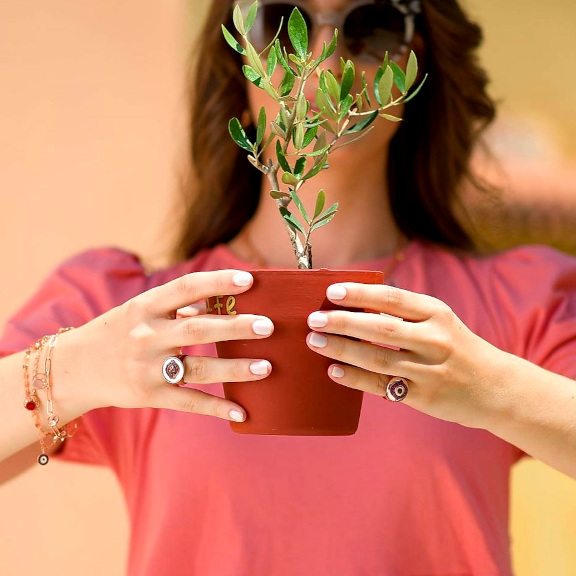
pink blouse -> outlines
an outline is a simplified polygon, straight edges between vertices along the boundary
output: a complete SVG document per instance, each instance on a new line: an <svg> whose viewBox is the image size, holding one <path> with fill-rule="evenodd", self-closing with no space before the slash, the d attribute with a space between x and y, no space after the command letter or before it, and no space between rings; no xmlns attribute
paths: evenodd
<svg viewBox="0 0 576 576"><path fill-rule="evenodd" d="M66 443L61 458L111 467L122 485L132 525L128 574L135 576L335 576L506 576L511 574L508 531L509 473L522 452L487 432L446 422L365 394L359 430L353 437L296 437L235 435L225 421L167 410L105 408L83 415L79 433ZM497 346L566 376L576 377L576 260L546 247L523 247L484 259L461 256L414 241L394 273L393 282L403 288L432 295L448 303L472 330ZM139 293L188 272L228 268L247 269L248 265L221 245L177 266L148 274L134 255L112 248L88 251L67 261L50 276L35 295L8 323L0 345L1 356L22 350L39 337L63 326L78 326ZM388 259L353 264L350 268L387 269ZM215 354L212 346L196 350L202 354Z"/></svg>

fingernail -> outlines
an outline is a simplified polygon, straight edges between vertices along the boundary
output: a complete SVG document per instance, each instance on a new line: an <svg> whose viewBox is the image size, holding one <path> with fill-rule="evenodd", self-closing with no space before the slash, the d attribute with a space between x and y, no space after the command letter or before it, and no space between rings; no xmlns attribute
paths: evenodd
<svg viewBox="0 0 576 576"><path fill-rule="evenodd" d="M327 326L328 318L326 314L321 312L315 312L310 314L308 318L308 323L309 327L314 328L321 328Z"/></svg>
<svg viewBox="0 0 576 576"><path fill-rule="evenodd" d="M266 375L270 372L271 368L271 363L265 360L260 361L252 362L249 367L251 373L255 375Z"/></svg>
<svg viewBox="0 0 576 576"><path fill-rule="evenodd" d="M326 347L327 343L327 339L324 335L316 333L312 333L309 337L309 343L314 347L318 348L322 348Z"/></svg>
<svg viewBox="0 0 576 576"><path fill-rule="evenodd" d="M342 378L344 375L344 370L339 366L332 366L330 370L330 375L335 378Z"/></svg>
<svg viewBox="0 0 576 576"><path fill-rule="evenodd" d="M253 322L252 327L255 334L260 335L267 336L273 333L274 327L273 323L267 318L262 318L264 319L259 319Z"/></svg>
<svg viewBox="0 0 576 576"><path fill-rule="evenodd" d="M239 272L234 275L232 279L235 286L243 287L251 285L253 279L251 274L247 272Z"/></svg>
<svg viewBox="0 0 576 576"><path fill-rule="evenodd" d="M336 284L328 287L326 294L329 299L334 300L341 300L345 298L347 294L347 291L345 287L341 285Z"/></svg>
<svg viewBox="0 0 576 576"><path fill-rule="evenodd" d="M229 416L233 421L238 422L243 422L245 419L245 414L238 410L234 409L229 411Z"/></svg>

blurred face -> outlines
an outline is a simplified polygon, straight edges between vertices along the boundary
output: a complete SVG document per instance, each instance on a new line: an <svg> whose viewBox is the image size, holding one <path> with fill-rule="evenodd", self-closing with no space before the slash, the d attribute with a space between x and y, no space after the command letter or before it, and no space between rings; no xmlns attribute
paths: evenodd
<svg viewBox="0 0 576 576"><path fill-rule="evenodd" d="M323 26L331 30L338 28L340 35L340 42L347 56L362 64L380 63L387 51L392 58L402 54L411 42L414 31L414 19L419 9L419 0L288 0L261 0L258 17L251 33L251 41L260 52L271 42L277 32L282 20L283 25L279 35L280 44L290 46L286 25L293 9L298 7L312 36Z"/></svg>
<svg viewBox="0 0 576 576"><path fill-rule="evenodd" d="M250 35L251 41L260 52L275 36L282 19L282 32L279 37L281 44L290 49L291 45L286 31L288 19L294 7L298 7L306 21L309 33L309 49L316 57L322 50L323 44L331 41L335 27L339 30L338 47L335 53L320 66L326 69L330 69L339 81L341 74L340 58L353 60L356 70L356 92L360 91L360 76L364 70L369 87L386 52L403 67L406 63L408 50L413 34L414 13L404 4L396 4L394 0L376 2L368 0L262 0L258 16ZM372 131L352 146L342 149L353 155L385 153L389 143L399 125L379 118L374 122ZM277 104L262 90L247 81L248 97L252 119L257 118L261 107L266 108L268 120L274 118L277 112ZM305 96L314 104L318 81L314 74L306 83ZM277 85L283 76L282 68L278 66L273 81ZM403 110L397 108L387 111L400 117Z"/></svg>

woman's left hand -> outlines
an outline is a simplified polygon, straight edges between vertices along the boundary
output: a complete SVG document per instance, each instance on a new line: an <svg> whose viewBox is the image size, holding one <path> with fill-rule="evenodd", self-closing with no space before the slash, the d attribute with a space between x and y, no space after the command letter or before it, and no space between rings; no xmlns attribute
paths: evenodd
<svg viewBox="0 0 576 576"><path fill-rule="evenodd" d="M308 346L317 353L336 360L327 373L336 382L347 387L359 389L385 398L388 383L393 375L407 380L408 392L404 403L430 415L472 427L489 428L494 418L504 413L506 405L506 373L513 356L495 347L472 332L445 303L433 297L389 286L345 283L330 286L326 293L330 300L345 307L372 310L381 314L339 310L313 312L307 321L313 331L307 338Z"/></svg>

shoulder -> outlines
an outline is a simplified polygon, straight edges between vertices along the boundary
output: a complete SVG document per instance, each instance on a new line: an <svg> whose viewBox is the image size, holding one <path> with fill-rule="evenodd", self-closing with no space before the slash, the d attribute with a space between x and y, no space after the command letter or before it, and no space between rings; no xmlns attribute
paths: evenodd
<svg viewBox="0 0 576 576"><path fill-rule="evenodd" d="M133 274L144 273L144 267L139 256L129 251L115 247L99 247L80 252L73 255L66 259L58 266L57 271L72 271L77 270L90 271L96 274L121 273L129 273Z"/></svg>
<svg viewBox="0 0 576 576"><path fill-rule="evenodd" d="M135 253L117 247L106 247L91 249L77 254L64 261L56 270L56 274L62 275L93 288L101 283L105 283L117 289L123 286L140 286L141 290L153 287L165 283L182 275L194 272L220 269L226 265L226 253L221 246L202 250L188 260L159 267L153 267L148 265Z"/></svg>
<svg viewBox="0 0 576 576"><path fill-rule="evenodd" d="M552 289L576 288L576 257L545 245L526 245L487 255L479 255L454 252L444 248L430 245L422 245L422 262L426 263L432 275L445 280L456 276L463 280L468 279L470 285L480 289L484 288L489 289L499 286L531 293L533 295L538 293L547 294ZM462 281L461 286L467 283Z"/></svg>
<svg viewBox="0 0 576 576"><path fill-rule="evenodd" d="M44 293L56 290L60 291L65 290L81 293L96 301L102 300L105 307L112 306L133 296L137 293L146 289L148 274L140 258L134 253L115 247L102 247L88 250L78 253L66 259L49 275L41 289Z"/></svg>
<svg viewBox="0 0 576 576"><path fill-rule="evenodd" d="M547 246L535 245L514 248L491 256L478 259L476 266L479 273L483 274L485 279L494 286L499 286L508 290L526 294L531 298L548 299L551 294L559 292L568 292L576 290L576 257Z"/></svg>
<svg viewBox="0 0 576 576"><path fill-rule="evenodd" d="M572 324L576 318L576 258L550 247L535 245L517 247L489 255L477 255L458 253L438 246L422 245L418 257L410 271L416 289L436 297L447 303L468 326L481 336L502 348L524 355L526 341L534 335L548 330L551 324L567 327L565 320ZM571 334L576 332L573 325L569 330Z"/></svg>

